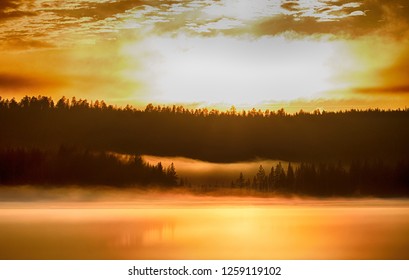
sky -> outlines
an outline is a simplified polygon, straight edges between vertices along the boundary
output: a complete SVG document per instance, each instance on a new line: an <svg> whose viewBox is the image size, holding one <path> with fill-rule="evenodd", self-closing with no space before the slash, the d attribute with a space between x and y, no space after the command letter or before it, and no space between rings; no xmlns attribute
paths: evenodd
<svg viewBox="0 0 409 280"><path fill-rule="evenodd" d="M297 1L247 0L222 0L216 1L200 0L70 0L66 1L46 0L0 0L0 97L20 99L24 95L45 95L58 99L63 96L94 100L104 100L108 103L121 106L128 104L142 108L148 104L183 104L189 107L204 107L229 108L232 104L239 108L284 108L288 111L323 109L330 110L377 108L389 109L406 108L409 103L409 2L405 0L301 0Z"/></svg>

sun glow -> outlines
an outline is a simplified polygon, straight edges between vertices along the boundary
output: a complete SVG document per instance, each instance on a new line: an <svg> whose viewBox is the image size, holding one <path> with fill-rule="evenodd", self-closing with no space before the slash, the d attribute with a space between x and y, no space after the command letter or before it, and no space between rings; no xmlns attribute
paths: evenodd
<svg viewBox="0 0 409 280"><path fill-rule="evenodd" d="M175 104L191 107L228 108L232 105L242 109L282 107L291 110L295 108L306 110L319 108L323 100L330 108L341 109L378 107L387 108L407 108L409 87L407 80L409 65L407 0L379 1L321 1L317 0L289 1L256 1L234 0L206 1L141 1L79 0L66 2L33 0L29 6L23 0L5 1L0 7L0 91L3 97L20 98L30 93L48 95L56 99L75 96L90 100L102 99L109 103L120 106L132 105L141 108L150 103L171 105Z"/></svg>
<svg viewBox="0 0 409 280"><path fill-rule="evenodd" d="M314 40L293 40L282 37L267 37L251 40L243 40L239 38L213 37L214 38L180 36L175 38L171 37L151 38L145 43L150 45L150 50L158 55L158 59L154 60L150 59L150 63L145 70L151 74L152 80L150 86L151 92L150 97L160 103L198 103L207 105L212 104L253 105L271 101L289 101L301 98L305 99L318 98L331 88L331 69L328 62L334 55L334 43L326 41ZM132 53L133 48L128 46L125 49L128 54Z"/></svg>

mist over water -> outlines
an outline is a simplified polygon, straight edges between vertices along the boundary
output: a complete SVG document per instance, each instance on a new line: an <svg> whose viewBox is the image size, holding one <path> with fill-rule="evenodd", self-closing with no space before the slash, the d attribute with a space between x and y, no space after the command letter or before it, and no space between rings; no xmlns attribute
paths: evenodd
<svg viewBox="0 0 409 280"><path fill-rule="evenodd" d="M279 196L275 193L252 192L248 189L230 188L230 182L237 180L241 171L245 178L252 180L261 164L267 173L280 162L285 170L289 162L276 160L255 160L250 162L214 163L179 157L159 157L144 155L143 159L154 167L160 162L165 168L174 163L179 179L187 179L188 184L219 186L203 193L196 191L188 185L175 187L151 185L120 187L94 185L72 186L1 186L0 191L0 259L409 259L409 199L341 198L320 199L290 194ZM296 168L298 163L291 163Z"/></svg>
<svg viewBox="0 0 409 280"><path fill-rule="evenodd" d="M7 189L9 197L0 203L0 259L409 259L409 201L404 199L339 199L275 198L196 195L187 194L179 190L171 192L111 189L103 187L88 190L74 187L47 190L25 186L24 191L29 192L32 199L21 198L18 187ZM91 195L98 189L99 195Z"/></svg>

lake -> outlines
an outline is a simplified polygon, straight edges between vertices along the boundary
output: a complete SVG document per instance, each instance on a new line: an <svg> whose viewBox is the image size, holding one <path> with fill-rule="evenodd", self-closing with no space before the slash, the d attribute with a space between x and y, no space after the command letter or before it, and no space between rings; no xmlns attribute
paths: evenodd
<svg viewBox="0 0 409 280"><path fill-rule="evenodd" d="M325 200L292 198L216 197L179 194L137 194L126 200L124 194L107 196L103 199L84 199L83 194L81 200L76 193L66 200L51 197L26 201L10 200L0 202L0 259L409 259L409 200L354 199L329 199Z"/></svg>

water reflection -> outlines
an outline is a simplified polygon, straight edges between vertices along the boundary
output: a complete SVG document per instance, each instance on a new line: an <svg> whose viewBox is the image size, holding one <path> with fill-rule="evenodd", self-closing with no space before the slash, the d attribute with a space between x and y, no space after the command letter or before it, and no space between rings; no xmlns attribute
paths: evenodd
<svg viewBox="0 0 409 280"><path fill-rule="evenodd" d="M402 200L316 201L232 198L190 199L192 198L174 200L150 200L142 199L138 202L116 203L88 202L54 203L50 202L10 203L0 203L0 259L7 259L409 259L409 202Z"/></svg>

